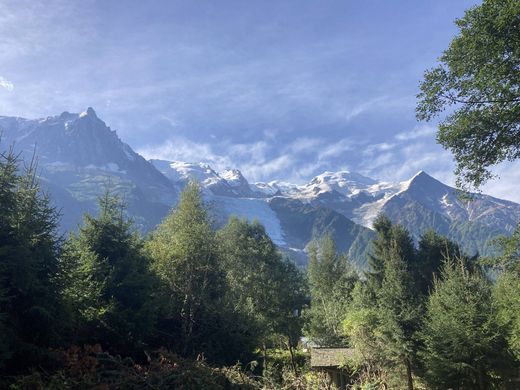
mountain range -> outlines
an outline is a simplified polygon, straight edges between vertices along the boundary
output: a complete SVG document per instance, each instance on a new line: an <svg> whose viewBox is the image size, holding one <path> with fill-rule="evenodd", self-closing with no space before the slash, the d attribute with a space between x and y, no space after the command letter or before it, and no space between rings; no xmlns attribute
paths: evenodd
<svg viewBox="0 0 520 390"><path fill-rule="evenodd" d="M398 183L379 181L348 171L324 172L302 186L280 181L249 183L238 169L230 169L218 172L207 164L201 163L155 160L146 160L125 143L98 117L92 107L78 114L65 112L60 115L39 119L29 119L0 116L1 150L12 146L26 161L36 155L41 182L61 211L63 232L77 227L84 212L95 212L97 198L107 187L122 195L128 206L128 212L143 233L153 229L177 202L182 189L190 179L198 180L217 227L223 225L231 215L259 220L275 243L302 265L306 260L305 249L312 239L330 232L341 250L349 253L350 258L361 268L365 266L370 241L373 236L372 222L379 213L385 213L392 221L402 223L417 240L424 231L431 228L460 243L470 253L492 254L493 248L490 240L498 236L511 233L520 219L520 204L481 194L472 194L471 199L460 197L458 191L421 171L408 180Z"/></svg>

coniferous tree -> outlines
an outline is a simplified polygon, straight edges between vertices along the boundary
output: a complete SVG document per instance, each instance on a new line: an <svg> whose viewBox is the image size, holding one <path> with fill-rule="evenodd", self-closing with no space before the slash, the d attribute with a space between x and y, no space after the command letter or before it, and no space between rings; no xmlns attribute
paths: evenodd
<svg viewBox="0 0 520 390"><path fill-rule="evenodd" d="M397 245L400 249L401 257L406 263L411 265L414 270L416 269L416 252L412 238L406 229L401 225L392 223L389 218L382 214L379 214L373 224L377 234L376 238L372 242L372 251L369 255L369 269L366 273L367 282L374 295L380 289L383 280L386 262L390 256L390 249L393 245Z"/></svg>
<svg viewBox="0 0 520 390"><path fill-rule="evenodd" d="M487 389L503 378L512 361L507 349L502 327L497 322L491 299L491 283L480 273L471 271L465 266L464 261L448 259L443 267L440 280L435 281L433 291L427 303L427 312L421 336L425 346L422 355L426 370L425 376L431 388Z"/></svg>
<svg viewBox="0 0 520 390"><path fill-rule="evenodd" d="M418 246L417 259L417 280L419 290L425 297L433 284L434 278L438 276L446 258L462 258L462 253L458 245L446 238L438 234L434 230L429 230L421 235Z"/></svg>
<svg viewBox="0 0 520 390"><path fill-rule="evenodd" d="M401 250L402 248L397 241L393 241L389 251L389 256L385 265L384 277L378 295L378 313L380 318L378 330L381 336L384 355L389 362L397 367L404 367L406 374L406 382L409 390L413 390L413 382L412 373L417 350L416 334L419 329L421 315L420 302L414 280L411 264L407 263L403 257Z"/></svg>
<svg viewBox="0 0 520 390"><path fill-rule="evenodd" d="M57 233L58 212L50 205L50 200L41 190L35 175L36 166L33 162L19 174L19 162L13 152L9 151L0 156L0 290L4 296L0 303L0 311L4 319L4 336L7 340L10 358L7 363L14 371L42 361L47 354L46 350L48 346L57 345L60 340L59 329L61 322L59 287L56 281L58 265L57 259L60 249L60 239Z"/></svg>
<svg viewBox="0 0 520 390"><path fill-rule="evenodd" d="M145 340L151 332L154 321L154 308L152 298L152 289L154 282L149 267L149 262L142 250L142 241L137 232L132 229L132 222L124 216L124 205L117 196L113 196L107 191L99 200L99 214L95 217L85 215L84 222L77 235L72 234L66 244L62 262L62 271L66 286L64 294L74 315L73 338L76 342L99 343L105 348L117 353L134 354L145 346Z"/></svg>

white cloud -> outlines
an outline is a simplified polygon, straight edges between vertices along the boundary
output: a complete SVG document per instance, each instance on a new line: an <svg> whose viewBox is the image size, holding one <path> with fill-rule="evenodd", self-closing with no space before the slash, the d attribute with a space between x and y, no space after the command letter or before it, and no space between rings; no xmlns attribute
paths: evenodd
<svg viewBox="0 0 520 390"><path fill-rule="evenodd" d="M12 91L14 88L14 84L10 81L6 79L5 78L0 76L0 86L8 91Z"/></svg>
<svg viewBox="0 0 520 390"><path fill-rule="evenodd" d="M433 135L437 132L437 128L433 126L427 125L421 125L413 128L411 131L398 133L395 137L397 140L404 141L412 140Z"/></svg>

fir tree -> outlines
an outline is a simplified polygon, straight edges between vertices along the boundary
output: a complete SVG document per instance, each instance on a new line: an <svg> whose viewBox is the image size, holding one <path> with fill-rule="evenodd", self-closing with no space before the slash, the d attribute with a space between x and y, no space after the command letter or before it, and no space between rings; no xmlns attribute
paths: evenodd
<svg viewBox="0 0 520 390"><path fill-rule="evenodd" d="M77 235L71 235L65 247L62 264L67 287L64 293L76 313L75 320L74 339L78 342L99 343L104 347L117 353L132 354L138 349L143 347L146 338L151 332L154 320L152 296L153 279L149 269L149 262L142 252L142 241L137 232L132 229L132 222L124 217L124 205L118 197L112 195L107 191L99 200L99 214L95 217L85 214L84 221Z"/></svg>
<svg viewBox="0 0 520 390"><path fill-rule="evenodd" d="M425 347L422 354L426 370L426 379L432 388L444 389L448 388L469 389L488 389L504 375L512 361L507 350L502 328L497 322L491 299L491 284L479 273L468 270L463 261L446 260L441 273L441 279L435 281L433 291L427 303L427 313L422 332L422 337Z"/></svg>
<svg viewBox="0 0 520 390"><path fill-rule="evenodd" d="M4 336L8 341L10 358L8 364L14 371L42 361L47 354L46 347L59 344L60 309L59 287L56 281L58 265L57 259L60 249L60 239L57 233L58 212L51 205L48 197L41 190L35 175L36 168L34 161L19 174L19 163L13 152L9 151L0 156L0 290L4 296L0 303L0 311L4 319Z"/></svg>

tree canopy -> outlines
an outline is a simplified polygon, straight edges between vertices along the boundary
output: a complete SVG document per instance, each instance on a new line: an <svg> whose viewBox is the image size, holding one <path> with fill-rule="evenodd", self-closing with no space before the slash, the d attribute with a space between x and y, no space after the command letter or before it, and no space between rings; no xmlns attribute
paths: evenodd
<svg viewBox="0 0 520 390"><path fill-rule="evenodd" d="M463 188L473 187L478 188L487 180L493 176L490 170L494 165L506 160L513 160L520 157L520 3L516 0L485 0L481 5L470 8L463 17L455 21L459 31L441 57L437 66L425 72L418 97L417 116L419 120L430 120L446 111L448 115L440 122L437 137L438 142L453 153L456 161L457 184Z"/></svg>

